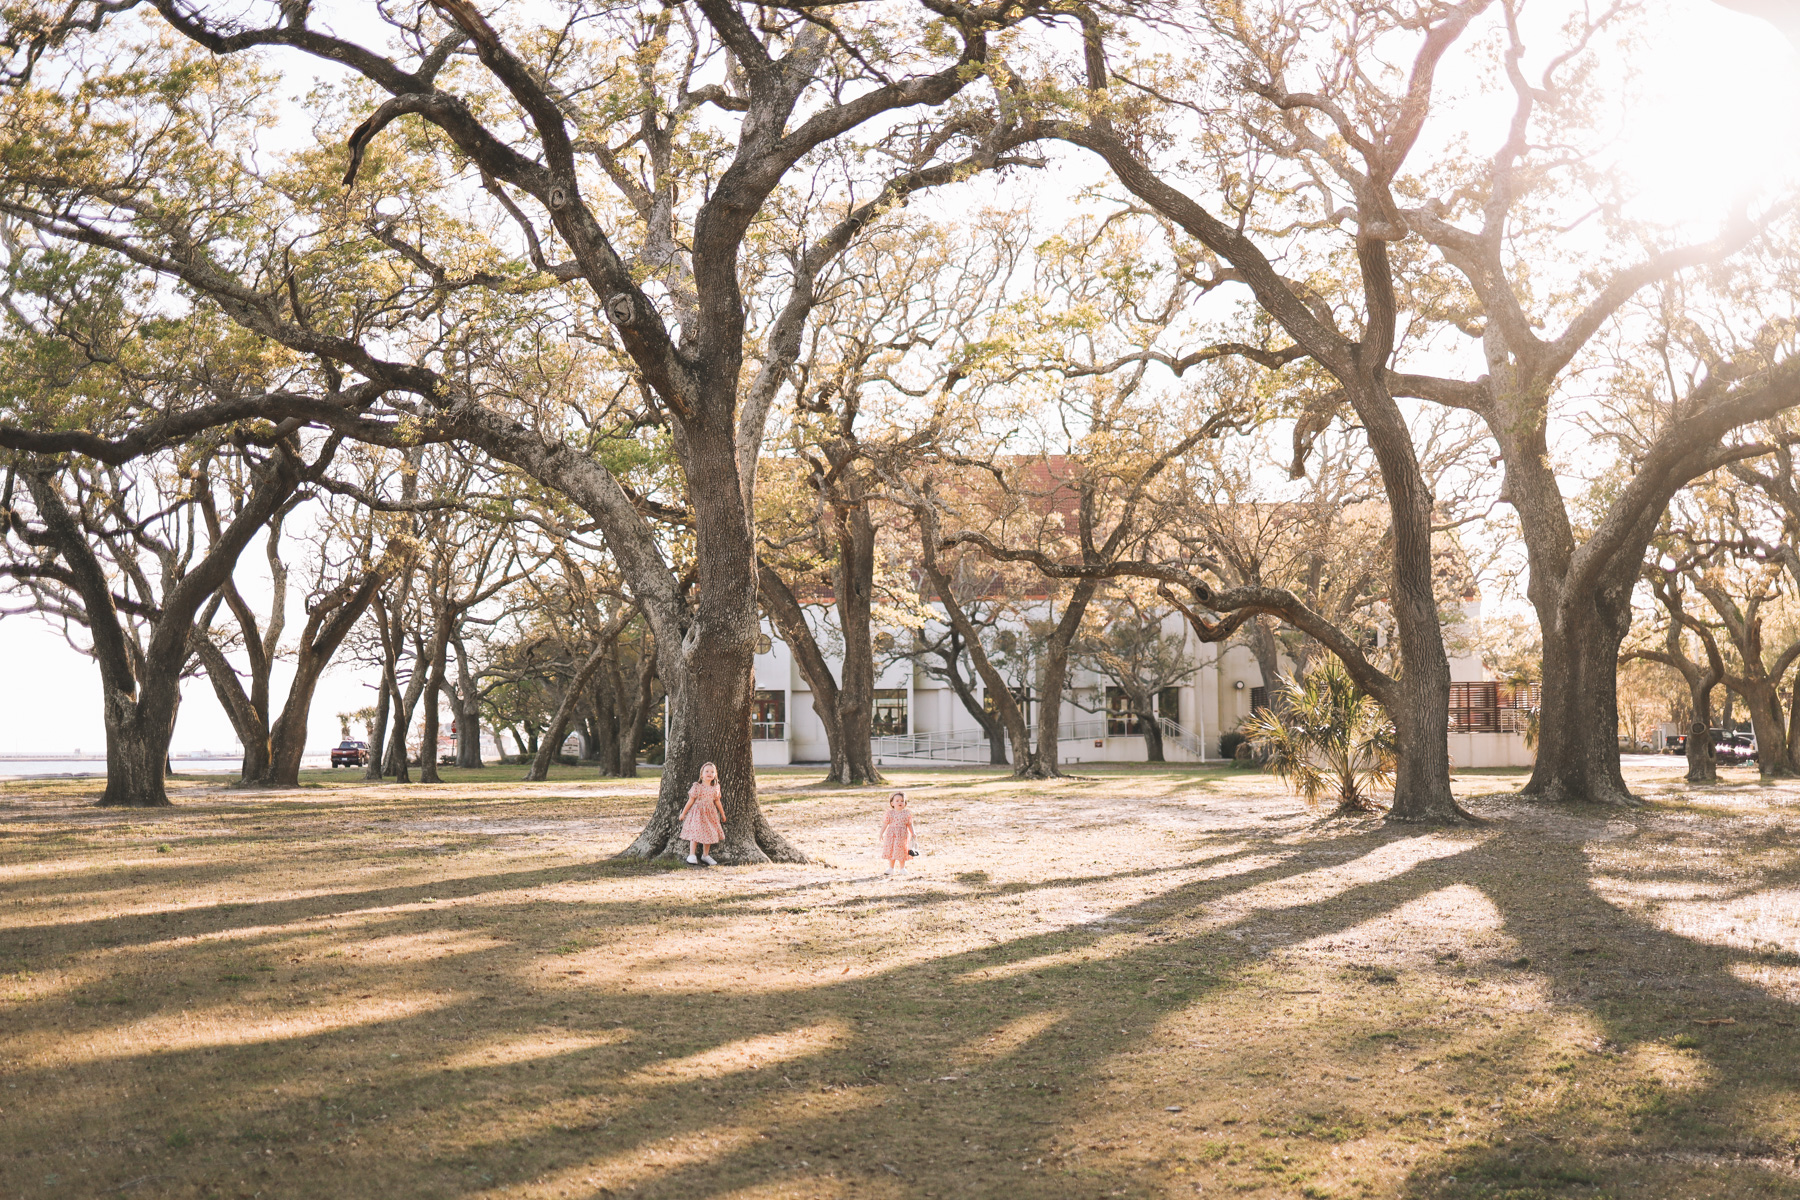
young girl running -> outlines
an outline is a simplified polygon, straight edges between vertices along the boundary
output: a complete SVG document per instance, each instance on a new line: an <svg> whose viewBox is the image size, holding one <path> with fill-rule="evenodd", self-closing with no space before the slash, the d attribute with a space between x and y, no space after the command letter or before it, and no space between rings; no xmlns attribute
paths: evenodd
<svg viewBox="0 0 1800 1200"><path fill-rule="evenodd" d="M711 845L722 841L724 814L716 767L711 761L701 767L699 781L692 785L687 803L682 812L683 823L680 837L690 841L691 852L685 861L692 865L718 865L708 852Z"/></svg>
<svg viewBox="0 0 1800 1200"><path fill-rule="evenodd" d="M880 842L881 855L888 863L887 873L905 869L910 853L911 843L914 833L911 814L903 791L896 791L890 796L889 805L881 825Z"/></svg>

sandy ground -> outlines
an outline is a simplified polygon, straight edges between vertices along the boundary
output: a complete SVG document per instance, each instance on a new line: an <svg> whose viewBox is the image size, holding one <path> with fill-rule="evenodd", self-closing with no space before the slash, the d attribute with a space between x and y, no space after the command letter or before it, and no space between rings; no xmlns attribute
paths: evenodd
<svg viewBox="0 0 1800 1200"><path fill-rule="evenodd" d="M907 773L926 854L905 878L887 878L873 854L883 791L814 788L805 774L773 773L762 783L771 818L819 859L801 867L674 869L610 862L647 813L654 781L469 782L239 794L190 780L167 812L95 810L96 783L8 783L0 794L0 1197L907 1197L920 1196L1675 1197L1800 1196L1799 790L1758 787L1747 772L1714 789L1686 790L1673 759L1633 765L1643 810L1549 811L1511 798L1518 776L1464 776L1457 786L1483 825L1433 832L1311 815L1260 774L1142 770L1029 787L986 773Z"/></svg>

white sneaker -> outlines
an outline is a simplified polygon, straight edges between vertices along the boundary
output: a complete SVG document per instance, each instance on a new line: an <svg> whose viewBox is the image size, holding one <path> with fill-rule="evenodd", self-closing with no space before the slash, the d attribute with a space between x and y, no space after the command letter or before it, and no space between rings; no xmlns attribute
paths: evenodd
<svg viewBox="0 0 1800 1200"><path fill-rule="evenodd" d="M690 865L699 865L699 861L697 857L691 854L686 858L686 862Z"/></svg>
<svg viewBox="0 0 1800 1200"><path fill-rule="evenodd" d="M702 855L700 860L708 866L718 865L715 859L714 859L709 855Z"/></svg>

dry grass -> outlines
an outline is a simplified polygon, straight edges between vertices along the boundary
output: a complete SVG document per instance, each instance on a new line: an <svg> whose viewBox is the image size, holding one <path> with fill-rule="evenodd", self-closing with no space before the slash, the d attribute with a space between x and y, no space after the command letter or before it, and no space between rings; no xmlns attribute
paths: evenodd
<svg viewBox="0 0 1800 1200"><path fill-rule="evenodd" d="M775 821L823 860L807 868L669 869L609 863L645 813L655 781L476 782L241 795L189 780L167 813L96 811L93 783L11 784L0 796L0 1197L1176 1196L1613 1198L1800 1195L1796 1165L1800 894L1795 791L1736 783L1687 794L1671 761L1637 780L1654 802L1641 812L1548 812L1507 798L1517 777L1469 776L1458 786L1486 826L1436 833L1307 815L1265 776L1145 770L1027 789L982 773L908 775L926 849L916 878L886 879L873 855L882 791L817 790L806 773L772 773L764 783Z"/></svg>

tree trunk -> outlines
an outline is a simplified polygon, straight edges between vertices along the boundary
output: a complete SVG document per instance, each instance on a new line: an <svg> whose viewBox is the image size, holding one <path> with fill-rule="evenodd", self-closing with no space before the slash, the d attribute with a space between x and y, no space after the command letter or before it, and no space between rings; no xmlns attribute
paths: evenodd
<svg viewBox="0 0 1800 1200"><path fill-rule="evenodd" d="M271 760L270 734L266 710L258 710L251 696L245 692L234 669L205 629L195 628L194 650L204 667L209 683L243 747L239 785L258 785L268 778Z"/></svg>
<svg viewBox="0 0 1800 1200"><path fill-rule="evenodd" d="M458 692L464 706L457 720L458 747L457 752L457 766L467 768L485 768L481 748L481 713L478 695L472 702L467 694L463 694L459 687Z"/></svg>
<svg viewBox="0 0 1800 1200"><path fill-rule="evenodd" d="M592 693L592 702L595 713L593 751L598 760L601 776L618 778L621 774L621 733L624 683L620 672L618 643L614 641L609 647L602 667L597 674Z"/></svg>
<svg viewBox="0 0 1800 1200"><path fill-rule="evenodd" d="M398 667L403 641L404 612L416 572L417 557L409 556L400 563L391 609L379 587L372 599L383 656L383 690L378 706L378 728L372 732L365 778L377 781L390 774L399 782L409 782L410 777L405 764L405 731L410 718L410 705L403 700L398 680ZM415 447L405 452L411 468L402 472L402 498L410 501L416 497L418 469L423 457L423 447ZM386 721L393 721L395 751L383 741L388 733ZM417 519L409 517L409 526L416 535Z"/></svg>
<svg viewBox="0 0 1800 1200"><path fill-rule="evenodd" d="M1154 763L1166 763L1165 750L1159 716L1154 709L1154 698L1149 692L1130 696L1137 711L1139 722L1145 738L1147 761Z"/></svg>
<svg viewBox="0 0 1800 1200"><path fill-rule="evenodd" d="M1597 597L1567 597L1547 579L1541 585L1534 575L1530 590L1537 605L1543 634L1544 673L1536 763L1524 794L1555 803L1635 803L1622 777L1617 742L1617 675L1619 650L1630 624L1629 590L1621 598L1602 603ZM1555 595L1556 603L1537 603L1547 593Z"/></svg>
<svg viewBox="0 0 1800 1200"><path fill-rule="evenodd" d="M1788 722L1786 744L1786 760L1790 774L1800 774L1800 692L1788 694Z"/></svg>
<svg viewBox="0 0 1800 1200"><path fill-rule="evenodd" d="M1393 536L1390 602L1400 646L1401 668L1389 714L1395 725L1397 753L1394 798L1388 816L1395 821L1442 824L1468 820L1451 792L1448 753L1450 672L1434 585L1432 540L1433 506L1431 491L1420 471L1409 430L1390 396L1364 397L1355 405L1379 464L1389 502Z"/></svg>
<svg viewBox="0 0 1800 1200"><path fill-rule="evenodd" d="M236 730L244 748L240 769L240 784L261 784L269 778L272 762L270 739L266 726L259 723L253 726Z"/></svg>
<svg viewBox="0 0 1800 1200"><path fill-rule="evenodd" d="M440 615L436 623L428 655L429 680L423 692L423 729L421 745L421 766L420 783L425 784L442 783L438 767L442 694L444 690L447 660L449 615L445 613Z"/></svg>
<svg viewBox="0 0 1800 1200"><path fill-rule="evenodd" d="M751 518L738 469L734 429L728 416L717 428L699 420L682 426L683 457L695 527L694 559L697 583L686 629L678 632L652 610L658 644L657 662L667 697L665 756L657 809L623 857L683 857L688 849L679 837L681 809L704 761L715 764L725 810L724 839L711 853L721 863L805 862L807 856L769 825L758 804L751 741L752 671L758 627L758 577ZM735 388L735 373L719 387ZM713 403L728 414L735 407Z"/></svg>
<svg viewBox="0 0 1800 1200"><path fill-rule="evenodd" d="M1792 776L1793 770L1789 764L1785 722L1780 699L1774 682L1761 677L1734 680L1734 686L1744 698L1748 710L1757 747L1760 779Z"/></svg>
<svg viewBox="0 0 1800 1200"><path fill-rule="evenodd" d="M454 639L458 671L457 700L457 766L461 768L484 768L480 740L481 728L480 695L473 675L470 670L465 646L459 629Z"/></svg>
<svg viewBox="0 0 1800 1200"><path fill-rule="evenodd" d="M1245 624L1245 642L1257 663L1262 685L1266 690L1270 707L1279 709L1278 697L1284 689L1280 681L1280 645L1273 628L1272 619L1259 615Z"/></svg>
<svg viewBox="0 0 1800 1200"><path fill-rule="evenodd" d="M160 807L169 805L165 779L169 764L168 751L180 696L179 679L193 649L196 617L209 598L227 582L244 547L298 485L300 463L284 443L268 464L257 471L256 481L241 510L200 561L164 591L160 611L140 661L133 655L119 621L109 583L82 529L64 503L59 489L48 476L27 470L20 473L45 524L46 537L62 556L82 600L94 655L101 668L104 722L108 740L108 781L99 803L103 806Z"/></svg>
<svg viewBox="0 0 1800 1200"><path fill-rule="evenodd" d="M98 805L129 807L165 807L170 805L166 789L169 744L172 738L173 725L171 705L134 703L129 698L109 693L105 703L107 781Z"/></svg>
<svg viewBox="0 0 1800 1200"><path fill-rule="evenodd" d="M1642 573L1669 619L1663 652L1639 651L1641 657L1668 665L1682 676L1689 692L1691 716L1689 731L1684 747L1687 764L1686 781L1693 783L1716 782L1716 755L1711 736L1712 692L1724 677L1725 667L1714 636L1707 626L1685 614L1677 571L1646 566ZM1689 658L1683 646L1684 632L1690 629L1696 634L1705 652L1705 667Z"/></svg>
<svg viewBox="0 0 1800 1200"><path fill-rule="evenodd" d="M1347 347L1315 336L1311 321L1295 319L1301 311L1292 292L1270 284L1266 260L1242 237L1154 174L1113 132L1090 125L1066 139L1088 146L1104 157L1122 184L1213 251L1247 272L1260 304L1339 379L1378 463L1393 529L1390 600L1400 644L1401 673L1387 706L1395 724L1398 762L1392 820L1443 823L1467 820L1451 792L1447 746L1449 670L1435 592L1432 547L1433 493L1421 469L1409 422L1383 381L1394 349L1398 309L1387 245L1377 237L1358 236L1356 249L1368 311L1362 338Z"/></svg>
<svg viewBox="0 0 1800 1200"><path fill-rule="evenodd" d="M843 707L838 684L797 599L787 584L774 569L758 559L759 595L763 609L775 625L810 691L812 706L826 734L829 766L825 782L843 784L851 782L850 758L842 720Z"/></svg>
<svg viewBox="0 0 1800 1200"><path fill-rule="evenodd" d="M1794 775L1780 695L1781 684L1800 649L1800 644L1791 644L1769 661L1765 639L1763 608L1772 593L1753 594L1742 606L1716 583L1702 576L1695 585L1711 606L1740 658L1740 673L1726 678L1729 692L1742 696L1749 711L1758 751L1759 774L1763 780Z"/></svg>
<svg viewBox="0 0 1800 1200"><path fill-rule="evenodd" d="M393 688L393 663L384 652L384 661L374 720L369 732L368 760L364 768L364 780L379 781L382 777L382 755L390 713L391 695ZM382 621L383 617L378 611L377 619Z"/></svg>
<svg viewBox="0 0 1800 1200"><path fill-rule="evenodd" d="M1021 711L1006 682L990 661L979 641L979 635L960 603L952 593L949 581L938 564L935 551L937 533L935 520L928 513L915 510L922 523L921 541L924 547L920 562L928 581L944 608L950 625L956 630L968 649L971 660L993 705L996 719L1005 728L1012 752L1011 759L1017 776L1028 769L1031 762L1030 735L1025 713Z"/></svg>
<svg viewBox="0 0 1800 1200"><path fill-rule="evenodd" d="M398 670L401 646L398 611L404 605L406 593L410 586L410 572L400 582L394 616L390 614L385 600L378 595L376 603L378 632L383 654L383 715L389 724L383 730L383 739L371 742L369 763L365 778L377 780L390 775L398 777L392 749L395 731L403 731L409 718L398 680ZM400 758L404 758L404 734L397 739L400 744Z"/></svg>
<svg viewBox="0 0 1800 1200"><path fill-rule="evenodd" d="M960 645L959 637L951 645L951 656L946 656L947 678L967 713L977 722L988 742L991 766L1010 766L1007 754L1008 731L1005 723L983 705L971 680L963 676L953 656Z"/></svg>
<svg viewBox="0 0 1800 1200"><path fill-rule="evenodd" d="M637 762L650 716L654 708L654 692L656 655L654 647L647 634L639 644L635 694L630 709L622 715L619 737L619 772L621 777L635 778L637 774Z"/></svg>
<svg viewBox="0 0 1800 1200"><path fill-rule="evenodd" d="M1710 703L1703 707L1696 703L1696 718L1690 725L1689 734L1685 746L1687 766L1686 781L1692 783L1712 783L1717 781L1716 753L1711 734L1710 719Z"/></svg>
<svg viewBox="0 0 1800 1200"><path fill-rule="evenodd" d="M411 783L411 778L407 747L407 739L413 714L423 693L429 674L429 669L421 646L415 637L413 670L407 686L396 707L395 722L386 758L386 771L399 783ZM401 635L396 630L395 639L397 644Z"/></svg>
<svg viewBox="0 0 1800 1200"><path fill-rule="evenodd" d="M1658 492L1641 494L1635 507L1615 508L1583 545L1578 543L1548 450L1545 396L1512 380L1499 394L1485 419L1505 459L1504 488L1519 515L1529 569L1528 597L1536 611L1543 637L1543 678L1536 763L1522 794L1555 803L1636 804L1621 774L1618 748L1617 681L1618 651L1630 629L1632 595L1644 567L1647 548L1675 488L1692 476L1666 475L1669 486Z"/></svg>
<svg viewBox="0 0 1800 1200"><path fill-rule="evenodd" d="M1026 765L1014 774L1019 778L1044 779L1060 777L1059 760L1062 700L1066 686L1071 646L1099 584L1094 580L1081 580L1074 585L1063 613L1042 646L1037 743Z"/></svg>
<svg viewBox="0 0 1800 1200"><path fill-rule="evenodd" d="M531 765L525 777L525 781L541 781L547 778L548 767L565 738L568 726L573 717L580 698L605 662L608 646L603 638L597 642L579 668L574 678L564 691L562 699L551 720L547 736L535 745Z"/></svg>
<svg viewBox="0 0 1800 1200"><path fill-rule="evenodd" d="M1006 726L983 706L972 683L960 670L960 663L962 642L960 633L953 627L947 632L944 648L931 651L946 664L940 677L949 683L965 709L984 733L989 746L990 766L1010 766L1006 752Z"/></svg>
<svg viewBox="0 0 1800 1200"><path fill-rule="evenodd" d="M286 702L270 733L271 758L269 780L277 786L297 787L308 728L310 707L321 675L342 642L369 607L383 579L384 564L371 569L352 589L341 587L320 601L309 615L299 640L295 675L290 684Z"/></svg>
<svg viewBox="0 0 1800 1200"><path fill-rule="evenodd" d="M872 753L872 719L875 676L872 619L875 543L875 530L866 503L833 506L838 558L833 578L836 604L844 650L837 701L837 716L846 773L841 781L853 785L884 783Z"/></svg>
<svg viewBox="0 0 1800 1200"><path fill-rule="evenodd" d="M995 719L988 719L983 709L983 725L988 744L990 757L989 765L1006 767L1011 765L1007 753L1007 733L1003 723Z"/></svg>

